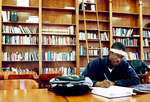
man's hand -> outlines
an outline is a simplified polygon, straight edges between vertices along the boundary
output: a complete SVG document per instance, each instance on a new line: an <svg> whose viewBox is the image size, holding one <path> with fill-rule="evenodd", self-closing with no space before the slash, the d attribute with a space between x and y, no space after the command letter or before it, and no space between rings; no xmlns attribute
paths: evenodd
<svg viewBox="0 0 150 102"><path fill-rule="evenodd" d="M112 85L112 82L108 80L105 80L101 82L97 82L93 85L96 87L108 88L109 87Z"/></svg>

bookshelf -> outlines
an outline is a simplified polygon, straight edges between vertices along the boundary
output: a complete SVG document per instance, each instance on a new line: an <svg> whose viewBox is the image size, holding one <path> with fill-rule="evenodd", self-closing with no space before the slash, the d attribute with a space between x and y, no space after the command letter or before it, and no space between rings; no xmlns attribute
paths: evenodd
<svg viewBox="0 0 150 102"><path fill-rule="evenodd" d="M39 68L39 61L38 57L39 57L37 53L39 53L39 32L38 30L39 26L39 22L26 22L27 19L32 16L33 17L34 16L39 17L39 0L30 0L29 7L17 6L17 0L1 0L1 11L4 12L0 15L2 15L2 21L0 21L1 25L1 33L0 37L2 40L2 42L0 44L1 48L0 55L1 56L0 61L0 69L7 67L19 68L26 69L26 68L30 69ZM7 18L6 16L5 14L7 14Z"/></svg>
<svg viewBox="0 0 150 102"><path fill-rule="evenodd" d="M140 14L141 14L139 0L124 0L126 1L118 0L112 0L112 26L113 32L112 30L113 38L113 42L121 42L125 44L127 51L127 52L129 59L126 60L129 61L134 59L138 60L138 57L137 59L136 55L140 57L139 59L143 58L142 57L141 52L140 52L142 47L140 45L141 40L140 38L141 36L140 29L141 31L140 26L141 22L140 21ZM133 59L131 56L133 55L135 55ZM137 36L139 37L134 37Z"/></svg>
<svg viewBox="0 0 150 102"><path fill-rule="evenodd" d="M42 38L45 37L46 38L48 37L52 40L51 43L47 44L42 44L42 65L42 69L45 68L51 68L70 67L78 67L77 63L79 62L75 59L78 59L77 54L78 56L78 52L77 48L78 44L77 45L78 41L77 35L78 33L77 28L78 30L77 23L77 10L76 12L77 7L78 7L76 3L78 1L74 0L51 0L42 0ZM49 60L44 59L44 52L48 52L52 53L51 56L55 56L50 58ZM44 33L44 28L46 28L46 31L51 30L49 34L49 32ZM60 56L61 58L56 57L56 56ZM51 22L49 23L44 23L46 22ZM56 32L51 32L54 30ZM61 29L60 31L59 33L59 29ZM44 40L42 39L42 43Z"/></svg>
<svg viewBox="0 0 150 102"><path fill-rule="evenodd" d="M150 52L149 48L150 44L149 46L150 39L149 34L150 28L146 26L148 26L148 23L150 23L150 13L149 15L150 11L149 12L150 8L148 5L150 1L150 0L142 0L142 22L143 20L142 25L142 30L143 32L142 33L143 37L142 35L143 43L142 41L143 45L143 59L149 66L150 62L150 58L149 53Z"/></svg>
<svg viewBox="0 0 150 102"><path fill-rule="evenodd" d="M17 6L17 0L0 0L0 11L4 11L3 14L11 13L11 11L17 11L17 21L12 21L0 20L0 39L2 39L2 42L0 42L0 70L4 67L10 67L26 69L27 68L32 69L37 68L40 75L43 71L43 68L49 69L53 69L62 67L67 68L76 68L76 74L80 75L80 67L86 67L88 58L87 59L87 54L88 50L100 50L99 47L104 48L102 52L105 52L109 50L114 41L128 41L134 44L126 44L127 52L138 53L139 60L144 60L148 64L150 64L150 59L145 57L150 53L149 46L150 38L149 34L150 30L147 26L150 21L150 8L149 6L150 0L94 0L94 2L91 0L41 0L29 0L29 6ZM4 55L12 56L14 53L19 56L18 54L27 52L31 54L31 57L27 60L23 60L22 57L15 60L10 60L10 58L4 60ZM45 59L45 54L48 55L48 53L52 53L53 56L64 54L72 55L75 57L72 59L61 59L60 56L58 60L56 59ZM15 34L12 29L18 29L20 25L24 30L27 26L32 32L27 31L25 32L16 31ZM122 35L123 31L128 31L130 28L133 32L127 36ZM105 57L108 53L104 54L89 55L91 57ZM28 42L20 43L24 40L14 40L15 43L12 43L12 39L20 39L26 38ZM38 58L35 60L32 53L39 53L34 55ZM38 17L34 22L32 17ZM87 37L86 33L88 33L89 39L87 41L86 37ZM73 50L76 54L70 54ZM122 32L118 35L114 35L118 33L118 32ZM2 20L4 16L0 16ZM91 47L87 49L87 45ZM27 19L31 22L26 22ZM131 61L131 58L126 61ZM2 12L0 12L0 15L2 15ZM62 28L64 30L58 30ZM92 7L95 6L95 8Z"/></svg>
<svg viewBox="0 0 150 102"><path fill-rule="evenodd" d="M78 26L76 26L78 23L78 10L75 9L78 8L77 1L71 0L61 0L63 1L55 0L56 1L50 0L29 0L29 6L17 6L17 0L1 0L1 4L0 6L2 7L1 11L6 11L3 13L7 14L8 10L11 14L11 11L16 11L17 13L17 21L5 20L3 15L2 18L4 20L0 21L0 22L3 27L2 28L0 38L4 39L3 40L0 44L2 51L1 49L0 57L1 55L0 62L0 71L3 67L7 67L22 68L20 69L27 68L32 69L37 68L37 69L40 75L41 74L43 68L49 68L70 67L78 67L78 47ZM31 53L38 52L36 55L37 59L36 60L32 58L34 55L27 55L31 57L31 58L26 60L21 60L26 57L17 55L18 53L22 55L22 53L24 54L26 52ZM10 29L19 29L18 25L19 27L20 25L23 29L26 27L30 28L33 31L29 33L17 31L13 31ZM50 56L54 56L53 59L47 58L46 54L47 55L48 52L51 52ZM28 43L32 38L33 40L36 36L36 43ZM34 22L35 18L33 19L32 20L31 16L33 17L37 16L38 18L38 22ZM18 59L11 59L11 57L15 53L16 58ZM63 56L63 59L61 58L57 59L56 55L57 56ZM28 23L26 20L30 18L31 18ZM6 56L10 56L10 58L6 58ZM2 30L5 28L7 30ZM78 73L78 68L77 70L77 75ZM30 39L29 41L25 40ZM65 60L64 58L65 56L66 58Z"/></svg>

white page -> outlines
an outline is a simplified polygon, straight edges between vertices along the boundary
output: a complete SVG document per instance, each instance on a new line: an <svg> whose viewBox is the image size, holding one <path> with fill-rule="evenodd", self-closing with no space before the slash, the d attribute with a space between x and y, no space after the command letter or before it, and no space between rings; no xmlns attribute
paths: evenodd
<svg viewBox="0 0 150 102"><path fill-rule="evenodd" d="M116 86L111 86L108 88L95 87L91 87L94 89L90 92L93 94L99 95L102 96L109 98L113 98L127 96L131 96L133 93L133 89L131 88Z"/></svg>

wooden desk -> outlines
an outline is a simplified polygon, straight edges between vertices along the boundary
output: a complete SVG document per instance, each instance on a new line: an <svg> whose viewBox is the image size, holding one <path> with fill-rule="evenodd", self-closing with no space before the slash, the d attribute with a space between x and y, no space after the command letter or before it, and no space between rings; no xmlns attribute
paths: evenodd
<svg viewBox="0 0 150 102"><path fill-rule="evenodd" d="M47 91L47 89L30 89L28 90L0 90L0 102L66 102L64 98L62 96L56 95L54 95L56 94L50 91Z"/></svg>
<svg viewBox="0 0 150 102"><path fill-rule="evenodd" d="M68 102L149 102L150 100L150 94L145 94L133 96L127 97L115 98L111 99L107 98L92 94L85 94L81 96L65 96L65 98L67 101Z"/></svg>

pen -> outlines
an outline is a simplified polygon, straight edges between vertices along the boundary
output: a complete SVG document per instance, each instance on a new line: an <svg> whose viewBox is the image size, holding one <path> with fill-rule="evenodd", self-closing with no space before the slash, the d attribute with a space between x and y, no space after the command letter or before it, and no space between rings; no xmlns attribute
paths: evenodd
<svg viewBox="0 0 150 102"><path fill-rule="evenodd" d="M105 79L106 78L108 80L109 80L106 75L104 72Z"/></svg>

